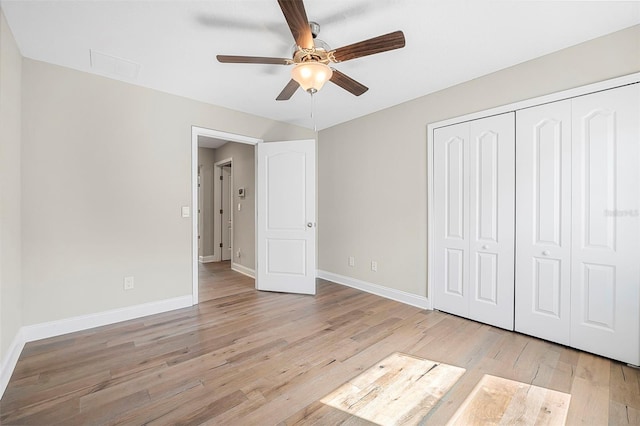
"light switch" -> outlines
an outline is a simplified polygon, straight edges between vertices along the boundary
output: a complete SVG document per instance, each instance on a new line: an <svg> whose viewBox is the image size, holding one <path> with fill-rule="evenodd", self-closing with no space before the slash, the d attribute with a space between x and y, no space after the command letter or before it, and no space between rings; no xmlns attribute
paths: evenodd
<svg viewBox="0 0 640 426"><path fill-rule="evenodd" d="M187 218L190 217L190 210L189 206L182 206L182 216L183 218Z"/></svg>
<svg viewBox="0 0 640 426"><path fill-rule="evenodd" d="M240 211L241 211L242 205L241 203L238 203L237 210Z"/></svg>

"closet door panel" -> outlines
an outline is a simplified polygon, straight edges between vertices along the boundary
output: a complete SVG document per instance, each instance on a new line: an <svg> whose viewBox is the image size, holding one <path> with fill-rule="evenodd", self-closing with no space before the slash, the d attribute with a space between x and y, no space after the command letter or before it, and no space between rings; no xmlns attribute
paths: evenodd
<svg viewBox="0 0 640 426"><path fill-rule="evenodd" d="M638 171L640 160L640 85L636 84L576 98L572 101L573 115L573 154L572 177L573 187L572 264L571 345L584 350L638 365L640 361L640 216L640 175Z"/></svg>
<svg viewBox="0 0 640 426"><path fill-rule="evenodd" d="M514 113L509 113L469 122L469 161L470 179L469 192L470 196L469 207L470 248L469 265L469 318L513 331L514 302L514 220L515 140Z"/></svg>
<svg viewBox="0 0 640 426"><path fill-rule="evenodd" d="M515 329L521 332L568 345L570 341L571 241L571 99L518 111L516 115L517 140L516 161L516 213Z"/></svg>
<svg viewBox="0 0 640 426"><path fill-rule="evenodd" d="M468 152L468 123L462 123L457 125L436 129L434 133L434 258L435 267L434 308L466 317L468 313L469 217L468 199L469 195Z"/></svg>

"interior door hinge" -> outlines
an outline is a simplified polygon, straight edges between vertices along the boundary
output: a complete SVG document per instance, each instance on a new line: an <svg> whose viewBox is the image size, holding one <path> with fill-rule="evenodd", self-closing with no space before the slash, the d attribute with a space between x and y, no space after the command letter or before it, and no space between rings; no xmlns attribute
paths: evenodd
<svg viewBox="0 0 640 426"><path fill-rule="evenodd" d="M221 174L219 178L221 179L219 180L223 180L223 176Z"/></svg>
<svg viewBox="0 0 640 426"><path fill-rule="evenodd" d="M221 244L220 242L219 247L222 248L223 246L222 242Z"/></svg>
<svg viewBox="0 0 640 426"><path fill-rule="evenodd" d="M222 216L223 213L223 209L219 209L221 210L219 211Z"/></svg>

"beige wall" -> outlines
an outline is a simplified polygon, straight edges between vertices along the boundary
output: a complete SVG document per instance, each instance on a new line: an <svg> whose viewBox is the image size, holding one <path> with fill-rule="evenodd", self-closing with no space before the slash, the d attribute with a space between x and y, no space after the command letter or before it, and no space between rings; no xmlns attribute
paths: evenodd
<svg viewBox="0 0 640 426"><path fill-rule="evenodd" d="M319 269L422 296L426 295L427 217L426 178L426 128L429 123L640 71L640 26L636 26L459 85L320 132L318 145L319 163ZM370 271L370 260L378 260L378 272ZM348 267L348 256L356 256L356 267Z"/></svg>
<svg viewBox="0 0 640 426"><path fill-rule="evenodd" d="M23 62L23 184L22 188L24 323L28 325L191 294L191 218L181 218L180 208L191 204L191 125L269 140L311 138L315 136L312 131L281 123L25 58ZM135 276L135 290L123 291L123 276Z"/></svg>
<svg viewBox="0 0 640 426"><path fill-rule="evenodd" d="M3 14L0 9L0 365L4 364L10 346L22 324L21 253L21 117L21 76L22 58Z"/></svg>
<svg viewBox="0 0 640 426"><path fill-rule="evenodd" d="M233 199L234 251L232 259L233 263L239 264L251 270L255 270L255 164L254 145L230 142L216 149L216 161L221 161L228 158L233 158ZM237 196L239 187L244 187L247 195L243 200ZM236 210L239 203L243 206L240 211ZM237 250L241 250L241 257L237 257Z"/></svg>
<svg viewBox="0 0 640 426"><path fill-rule="evenodd" d="M215 149L207 148L198 148L198 159L200 178L199 202L202 211L202 215L199 232L201 238L199 252L200 256L214 256L214 227L213 186L215 155Z"/></svg>
<svg viewBox="0 0 640 426"><path fill-rule="evenodd" d="M29 59L22 60L22 78L19 54L2 20L0 117L3 155L2 160L1 277L3 354L17 327L191 294L191 220L180 217L180 206L190 205L191 125L270 140L306 139L315 137L312 131ZM426 294L426 127L427 123L640 70L639 43L640 27L636 27L531 61L321 132L319 146L319 268L419 295ZM123 276L135 276L135 290L122 291ZM379 261L377 274L368 270L371 259ZM347 256L356 256L356 268L347 267ZM20 127L20 79L22 83L22 137ZM20 254L23 266L20 280Z"/></svg>

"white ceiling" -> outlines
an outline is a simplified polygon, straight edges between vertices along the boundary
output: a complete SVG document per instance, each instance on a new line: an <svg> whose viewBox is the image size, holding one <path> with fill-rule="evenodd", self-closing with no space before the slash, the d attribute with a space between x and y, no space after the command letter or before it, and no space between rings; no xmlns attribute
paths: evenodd
<svg viewBox="0 0 640 426"><path fill-rule="evenodd" d="M640 23L640 1L416 0L305 0L307 16L323 26L319 37L335 48L400 29L406 34L406 48L337 64L336 68L369 87L369 91L358 98L329 82L314 98L315 114L311 119L311 97L299 89L290 101L278 102L274 99L289 80L289 67L276 65L220 64L215 59L216 54L290 57L293 41L276 0L243 1L235 0L188 1L184 0L145 1L1 0L1 4L23 56L88 72L105 73L91 69L90 49L125 60L123 73L108 76L150 88L273 119L320 130L569 46Z"/></svg>

